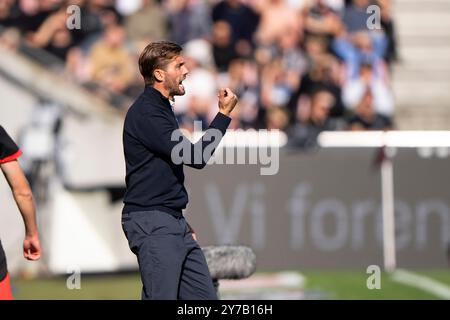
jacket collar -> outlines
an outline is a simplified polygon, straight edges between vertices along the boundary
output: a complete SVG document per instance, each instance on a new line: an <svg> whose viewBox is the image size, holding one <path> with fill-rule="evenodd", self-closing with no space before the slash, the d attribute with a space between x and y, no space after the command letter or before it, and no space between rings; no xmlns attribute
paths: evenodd
<svg viewBox="0 0 450 320"><path fill-rule="evenodd" d="M158 99L160 101L166 106L170 109L172 109L172 105L169 99L165 97L162 93L153 87L151 86L146 86L144 90L144 95L149 98L154 99ZM162 105L158 103L157 105Z"/></svg>

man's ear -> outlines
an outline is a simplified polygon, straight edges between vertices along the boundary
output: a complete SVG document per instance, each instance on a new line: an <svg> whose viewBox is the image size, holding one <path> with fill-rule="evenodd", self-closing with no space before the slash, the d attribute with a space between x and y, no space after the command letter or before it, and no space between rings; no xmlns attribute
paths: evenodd
<svg viewBox="0 0 450 320"><path fill-rule="evenodd" d="M157 68L154 72L154 78L159 82L163 82L164 80L164 74L162 70L158 69Z"/></svg>

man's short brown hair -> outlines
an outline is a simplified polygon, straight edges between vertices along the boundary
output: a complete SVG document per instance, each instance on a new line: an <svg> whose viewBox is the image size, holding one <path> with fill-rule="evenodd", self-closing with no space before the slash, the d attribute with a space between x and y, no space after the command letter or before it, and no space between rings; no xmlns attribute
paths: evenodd
<svg viewBox="0 0 450 320"><path fill-rule="evenodd" d="M146 46L139 58L139 68L140 72L144 78L145 85L153 85L155 82L154 71L157 69L164 69L167 65L173 58L181 53L182 47L175 43L167 41L159 41L157 42L153 42Z"/></svg>

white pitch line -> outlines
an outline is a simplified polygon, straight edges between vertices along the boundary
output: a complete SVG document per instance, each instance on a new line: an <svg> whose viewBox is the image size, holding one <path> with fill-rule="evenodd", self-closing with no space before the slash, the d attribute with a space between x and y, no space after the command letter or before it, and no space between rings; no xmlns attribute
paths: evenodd
<svg viewBox="0 0 450 320"><path fill-rule="evenodd" d="M399 270L394 271L391 276L392 280L414 287L421 289L443 299L450 300L450 287L442 283L430 278L408 271L401 269L397 269Z"/></svg>
<svg viewBox="0 0 450 320"><path fill-rule="evenodd" d="M304 276L297 272L291 272L287 271L271 274L258 274L254 275L249 278L240 280L239 281L233 280L220 280L220 288L224 290L249 290L269 288L303 288L306 280Z"/></svg>

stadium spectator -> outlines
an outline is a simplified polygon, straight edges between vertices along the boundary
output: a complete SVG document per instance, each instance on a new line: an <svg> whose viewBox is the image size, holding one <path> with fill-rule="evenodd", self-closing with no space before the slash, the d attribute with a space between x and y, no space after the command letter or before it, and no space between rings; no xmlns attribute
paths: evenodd
<svg viewBox="0 0 450 320"><path fill-rule="evenodd" d="M220 75L218 81L220 87L228 87L239 97L240 103L234 108L234 116L229 127L231 129L241 128L245 129L259 127L265 127L265 123L261 124L257 124L258 115L261 110L259 106L259 90L258 67L254 60L244 59L239 58L232 60L226 73Z"/></svg>
<svg viewBox="0 0 450 320"><path fill-rule="evenodd" d="M280 58L278 58L273 60L263 68L262 74L261 85L261 99L262 107L269 108L275 106L282 107L286 106L289 101L290 97L292 93L292 89L289 85L287 77Z"/></svg>
<svg viewBox="0 0 450 320"><path fill-rule="evenodd" d="M262 0L258 2L260 21L256 34L256 38L259 45L274 45L282 35L284 32L291 32L299 34L302 32L302 22L300 11L293 8L284 0Z"/></svg>
<svg viewBox="0 0 450 320"><path fill-rule="evenodd" d="M292 30L287 30L282 34L281 34L277 42L280 56L283 68L286 72L287 81L291 89L295 91L299 86L302 75L306 73L308 66L307 56L300 47L300 34Z"/></svg>
<svg viewBox="0 0 450 320"><path fill-rule="evenodd" d="M359 67L363 59L371 59L376 65L375 72L381 76L382 69L379 69L383 62L387 47L387 39L383 30L373 30L368 28L367 24L369 20L369 15L366 11L371 1L367 0L353 0L350 5L345 8L343 16L343 22L344 26L333 41L333 50L345 61L347 68L347 78L354 78L358 76L359 72Z"/></svg>
<svg viewBox="0 0 450 320"><path fill-rule="evenodd" d="M87 0L87 6L90 12L95 15L99 17L102 25L105 30L107 27L119 24L123 24L123 17L116 8L114 0Z"/></svg>
<svg viewBox="0 0 450 320"><path fill-rule="evenodd" d="M376 112L387 117L393 116L394 110L394 101L392 93L387 83L381 78L374 74L372 65L370 61L366 61L361 64L358 78L348 80L343 87L342 98L346 106L351 110L355 109L361 100L367 89L369 86L374 100L373 105Z"/></svg>
<svg viewBox="0 0 450 320"><path fill-rule="evenodd" d="M232 28L232 41L239 55L244 56L248 56L251 54L254 44L254 33L256 32L260 18L257 12L254 11L253 8L243 3L242 0L223 0L215 5L212 10L212 19L214 23L220 20L227 21Z"/></svg>
<svg viewBox="0 0 450 320"><path fill-rule="evenodd" d="M142 0L143 6L136 12L125 18L125 27L127 35L129 39L135 41L143 39L143 38L151 40L158 40L165 39L167 36L168 20L166 14L161 6L154 0Z"/></svg>
<svg viewBox="0 0 450 320"><path fill-rule="evenodd" d="M123 91L132 83L134 75L133 64L129 53L124 47L125 33L122 27L118 25L114 25L107 28L102 41L98 42L92 49L89 56L89 63L91 71L91 80L97 82L104 86L118 92Z"/></svg>
<svg viewBox="0 0 450 320"><path fill-rule="evenodd" d="M6 28L9 27L14 27L14 17L12 12L14 1L15 0L4 0L0 1L0 25Z"/></svg>
<svg viewBox="0 0 450 320"><path fill-rule="evenodd" d="M341 0L338 4L333 4L329 1L323 0L315 0L309 4L305 6L304 12L304 17L305 23L304 27L307 34L316 35L327 37L331 39L339 31L342 26L342 22L339 15L339 11L342 10L343 5Z"/></svg>
<svg viewBox="0 0 450 320"><path fill-rule="evenodd" d="M18 0L15 4L12 10L12 17L14 22L14 26L18 28L25 37L28 37L30 33L36 32L42 24L54 11L58 9L57 2L53 3L48 1L30 0Z"/></svg>
<svg viewBox="0 0 450 320"><path fill-rule="evenodd" d="M330 111L334 103L334 98L332 94L326 90L320 89L312 94L311 98L303 97L304 102L300 104L296 114L297 122L295 126L289 131L290 138L289 145L302 148L308 148L315 147L317 142L316 140L318 135L323 131L341 129L342 123L338 120L330 117Z"/></svg>
<svg viewBox="0 0 450 320"><path fill-rule="evenodd" d="M66 60L67 53L74 44L73 38L66 25L66 21L67 17L65 9L62 8L51 15L41 24L36 32L31 32L28 37L29 45L42 48L56 56L62 60Z"/></svg>
<svg viewBox="0 0 450 320"><path fill-rule="evenodd" d="M231 26L225 21L218 21L213 25L212 44L214 61L218 72L226 72L231 62L238 57L238 55L234 45L233 45L231 37Z"/></svg>
<svg viewBox="0 0 450 320"><path fill-rule="evenodd" d="M168 8L170 32L170 39L180 44L184 44L190 40L199 39L205 39L210 36L212 23L211 18L211 10L206 4L205 0L168 0L167 7Z"/></svg>
<svg viewBox="0 0 450 320"><path fill-rule="evenodd" d="M267 119L266 121L268 130L286 130L289 124L289 116L285 108L271 108L271 109L267 111Z"/></svg>
<svg viewBox="0 0 450 320"><path fill-rule="evenodd" d="M395 37L395 25L394 21L392 17L392 5L391 0L378 0L377 2L381 9L381 25L387 37L387 46L384 58L389 65L394 61L398 59L396 38Z"/></svg>
<svg viewBox="0 0 450 320"><path fill-rule="evenodd" d="M339 117L343 116L345 108L341 98L341 86L344 77L341 66L336 58L327 51L326 38L319 36L315 36L309 35L305 41L306 57L309 62L309 68L306 73L302 76L299 87L296 92L292 95L289 104L289 108L292 114L296 114L296 110L299 100L303 95L310 96L320 89L325 89L334 96L334 102L330 112L330 116L335 117ZM291 117L291 122L295 122L295 118Z"/></svg>
<svg viewBox="0 0 450 320"><path fill-rule="evenodd" d="M349 129L354 131L359 130L388 130L392 129L392 124L391 120L387 117L376 112L374 105L374 97L370 88L367 88L364 93L360 101L356 107L354 111L354 115L349 118L348 123Z"/></svg>
<svg viewBox="0 0 450 320"><path fill-rule="evenodd" d="M19 31L15 28L7 28L4 32L0 34L0 46L8 50L15 52L19 50L20 44L20 35Z"/></svg>

